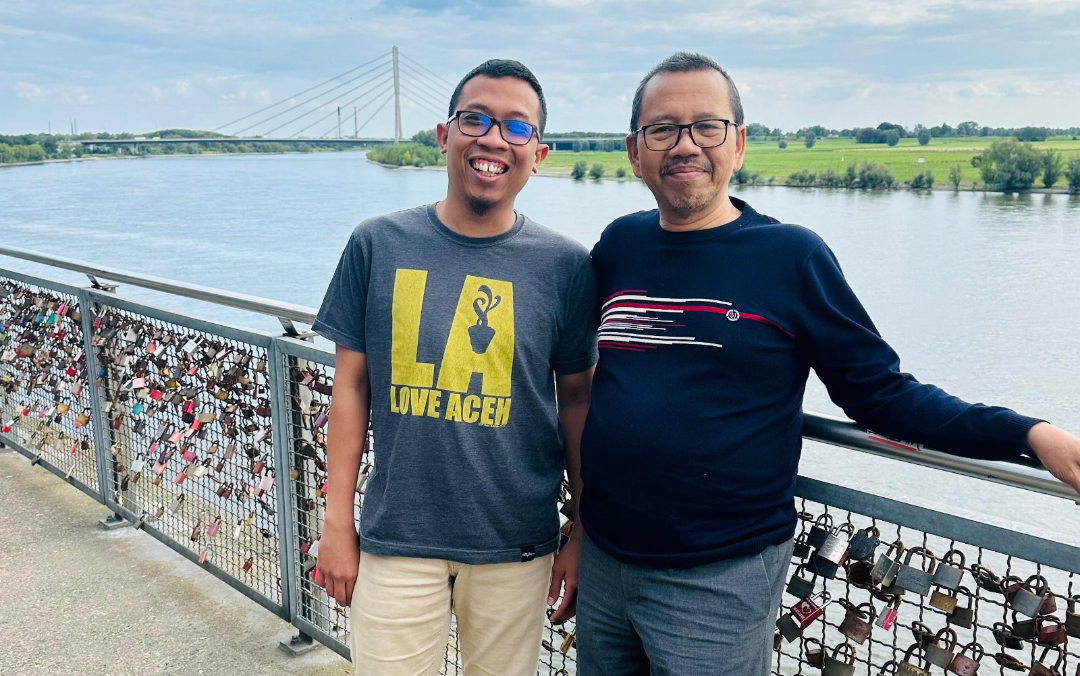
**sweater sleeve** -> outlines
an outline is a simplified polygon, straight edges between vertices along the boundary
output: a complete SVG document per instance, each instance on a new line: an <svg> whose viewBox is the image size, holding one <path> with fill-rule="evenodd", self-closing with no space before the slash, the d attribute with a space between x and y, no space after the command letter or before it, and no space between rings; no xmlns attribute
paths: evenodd
<svg viewBox="0 0 1080 676"><path fill-rule="evenodd" d="M968 403L930 384L921 383L909 374L901 372L899 356L882 338L846 280L833 253L822 242L806 259L800 271L798 294L795 310L797 339L810 364L826 387L832 400L860 425L886 436L922 444L934 449L965 457L994 460L1015 458L1027 452L1027 432L1041 420L1020 415L1007 408Z"/></svg>

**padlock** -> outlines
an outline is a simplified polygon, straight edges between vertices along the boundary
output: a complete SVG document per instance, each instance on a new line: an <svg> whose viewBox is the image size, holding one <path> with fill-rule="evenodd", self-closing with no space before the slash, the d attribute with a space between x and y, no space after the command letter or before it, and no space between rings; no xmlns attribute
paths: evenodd
<svg viewBox="0 0 1080 676"><path fill-rule="evenodd" d="M1009 602L1012 609L1028 617L1033 618L1040 614L1051 614L1056 611L1056 601L1044 577L1037 575L1032 575L1015 592Z"/></svg>
<svg viewBox="0 0 1080 676"><path fill-rule="evenodd" d="M934 631L920 621L914 621L910 629L916 644L922 648L926 648L934 639Z"/></svg>
<svg viewBox="0 0 1080 676"><path fill-rule="evenodd" d="M904 551L904 546L902 542L898 540L889 546L885 553L879 555L871 574L874 584L885 586L891 585L897 575L899 567L899 559Z"/></svg>
<svg viewBox="0 0 1080 676"><path fill-rule="evenodd" d="M824 558L815 552L810 557L804 564L806 571L816 576L820 576L826 579L835 579L837 571L839 570L839 565Z"/></svg>
<svg viewBox="0 0 1080 676"><path fill-rule="evenodd" d="M876 526L871 526L855 533L850 542L848 548L848 554L849 558L862 561L869 561L873 558L876 548L880 542L880 532Z"/></svg>
<svg viewBox="0 0 1080 676"><path fill-rule="evenodd" d="M825 650L821 641L815 638L807 638L803 640L803 648L805 660L809 666L818 669L823 669L825 661Z"/></svg>
<svg viewBox="0 0 1080 676"><path fill-rule="evenodd" d="M948 590L943 591L936 588L932 590L929 605L940 610L948 614L956 608L958 600L955 592Z"/></svg>
<svg viewBox="0 0 1080 676"><path fill-rule="evenodd" d="M962 551L955 549L950 549L941 559L935 571L933 578L933 585L952 591L955 591L961 584L966 566L966 557ZM957 556L959 560L958 565L953 562Z"/></svg>
<svg viewBox="0 0 1080 676"><path fill-rule="evenodd" d="M979 669L981 660L984 655L984 650L981 645L974 641L962 647L960 651L956 654L946 670L958 676L975 676Z"/></svg>
<svg viewBox="0 0 1080 676"><path fill-rule="evenodd" d="M790 608L789 612L780 617L776 622L777 628L788 642L793 641L801 635L804 628L808 626L815 620L823 615L824 609L831 601L831 594L825 590L800 601Z"/></svg>
<svg viewBox="0 0 1080 676"><path fill-rule="evenodd" d="M1036 635L1036 629L1037 621L1035 618L1020 620L1016 611L1012 611L1012 618L1013 621L1011 627L1012 633L1017 637L1024 640L1034 640Z"/></svg>
<svg viewBox="0 0 1080 676"><path fill-rule="evenodd" d="M1036 618L1035 639L1040 645L1049 646L1058 646L1064 644L1067 639L1066 629L1064 623L1056 617L1052 616L1041 616Z"/></svg>
<svg viewBox="0 0 1080 676"><path fill-rule="evenodd" d="M890 630L894 625L898 616L898 609L901 602L901 597L897 596L890 600L874 622L874 625L885 630Z"/></svg>
<svg viewBox="0 0 1080 676"><path fill-rule="evenodd" d="M1076 638L1080 638L1080 595L1074 595L1069 600L1065 623L1067 635Z"/></svg>
<svg viewBox="0 0 1080 676"><path fill-rule="evenodd" d="M928 662L943 669L947 668L952 661L955 655L957 644L957 634L953 629L945 627L941 629L934 635L933 639L927 646L925 650L925 657Z"/></svg>
<svg viewBox="0 0 1080 676"><path fill-rule="evenodd" d="M808 542L806 533L801 533L793 544L793 549L792 556L797 559L804 560L808 558L812 552L811 548Z"/></svg>
<svg viewBox="0 0 1080 676"><path fill-rule="evenodd" d="M1007 649L1018 649L1023 645L1021 640L1013 632L1012 628L1004 622L997 622L992 627L992 633L997 643Z"/></svg>
<svg viewBox="0 0 1080 676"><path fill-rule="evenodd" d="M823 671L823 676L853 676L855 669L856 652L854 646L845 642L834 647L830 654L826 656Z"/></svg>
<svg viewBox="0 0 1080 676"><path fill-rule="evenodd" d="M815 575L808 579L800 576L800 571L805 571L805 565L799 565L793 574L786 588L787 592L796 598L803 599L813 594L814 589L816 584L817 576Z"/></svg>
<svg viewBox="0 0 1080 676"><path fill-rule="evenodd" d="M821 514L815 521L809 532L807 540L810 546L815 549L821 548L832 531L833 521L831 515L827 514Z"/></svg>
<svg viewBox="0 0 1080 676"><path fill-rule="evenodd" d="M917 547L907 551L904 561L897 574L895 582L895 586L901 589L914 592L922 596L929 594L935 569L936 560L932 552L922 547ZM917 554L923 559L924 568L917 568L911 565L912 557Z"/></svg>
<svg viewBox="0 0 1080 676"><path fill-rule="evenodd" d="M1043 651L1037 662L1033 663L1029 672L1029 676L1063 676L1063 670L1065 666L1066 653L1059 647L1051 647L1047 646ZM1057 659L1052 666L1047 666L1046 662L1051 649L1057 653Z"/></svg>
<svg viewBox="0 0 1080 676"><path fill-rule="evenodd" d="M970 569L978 587L987 591L994 593L1004 593L1000 578L987 568L979 564L972 564Z"/></svg>
<svg viewBox="0 0 1080 676"><path fill-rule="evenodd" d="M926 654L918 644L914 644L909 647L905 653L904 659L899 663L897 671L897 676L931 676L929 669L930 664L923 659L918 660L914 662L916 653L920 653L924 659Z"/></svg>
<svg viewBox="0 0 1080 676"><path fill-rule="evenodd" d="M974 623L974 596L971 591L962 586L956 590L957 606L946 616L946 623L965 628L971 628ZM960 605L959 600L961 596L966 596L968 600L966 606Z"/></svg>
<svg viewBox="0 0 1080 676"><path fill-rule="evenodd" d="M1028 671L1028 666L1017 658L1006 653L1000 652L992 656L996 663L1004 669L1008 669L1014 671Z"/></svg>
<svg viewBox="0 0 1080 676"><path fill-rule="evenodd" d="M839 631L847 637L858 644L863 644L869 636L873 627L872 622L876 617L876 613L871 603L866 603L856 606L845 599L838 601L846 610L845 618L839 626Z"/></svg>
<svg viewBox="0 0 1080 676"><path fill-rule="evenodd" d="M848 548L851 538L854 534L854 524L846 522L830 533L817 551L816 555L834 564L838 567L843 564L848 555Z"/></svg>
<svg viewBox="0 0 1080 676"><path fill-rule="evenodd" d="M873 569L873 565L870 561L854 560L849 557L849 560L845 562L844 566L846 575L846 579L849 584L860 589L871 589L874 585L871 574Z"/></svg>

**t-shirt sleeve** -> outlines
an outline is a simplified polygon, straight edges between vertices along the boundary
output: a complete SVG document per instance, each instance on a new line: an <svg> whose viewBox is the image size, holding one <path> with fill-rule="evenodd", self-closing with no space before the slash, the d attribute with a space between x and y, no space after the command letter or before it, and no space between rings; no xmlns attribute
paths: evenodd
<svg viewBox="0 0 1080 676"><path fill-rule="evenodd" d="M801 270L796 318L796 334L814 369L828 390L831 399L859 424L884 435L926 445L939 450L967 457L997 460L1017 457L1027 451L1027 431L1040 420L1021 415L1007 408L968 403L901 371L899 357L880 335L844 277L834 256L827 246L820 244L807 258Z"/></svg>
<svg viewBox="0 0 1080 676"><path fill-rule="evenodd" d="M358 230L350 238L343 252L312 327L314 331L338 345L357 352L366 353L365 327L368 269Z"/></svg>
<svg viewBox="0 0 1080 676"><path fill-rule="evenodd" d="M595 365L598 355L596 340L596 289L595 278L590 260L586 255L578 263L578 268L565 290L561 305L563 313L559 326L559 336L551 363L552 369L556 374L572 374L584 371Z"/></svg>

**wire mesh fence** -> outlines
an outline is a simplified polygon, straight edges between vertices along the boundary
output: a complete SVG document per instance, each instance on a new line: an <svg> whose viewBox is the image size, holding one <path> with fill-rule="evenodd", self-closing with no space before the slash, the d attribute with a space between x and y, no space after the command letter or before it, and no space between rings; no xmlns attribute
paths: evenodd
<svg viewBox="0 0 1080 676"><path fill-rule="evenodd" d="M60 285L46 287L47 281L0 271L0 426L0 437L26 449L63 476L80 484L88 493L100 495L99 476L96 454L84 338L78 290Z"/></svg>
<svg viewBox="0 0 1080 676"><path fill-rule="evenodd" d="M96 294L91 305L94 355L110 462L106 500L132 516L135 527L146 527L197 562L225 575L279 607L283 605L275 459L272 443L271 396L267 365L270 336L195 321Z"/></svg>
<svg viewBox="0 0 1080 676"><path fill-rule="evenodd" d="M0 439L24 450L183 554L345 657L349 652L349 609L339 605L314 583L327 494L326 429L334 383L333 354L304 341L243 330L134 303L99 290L79 289L0 270ZM1080 673L1080 549L821 482L799 478L801 520L774 643L773 675L826 674L1024 673L1067 676ZM545 628L536 673L548 676L570 676L577 671L574 621ZM354 499L354 517L360 518L368 479L374 470L378 443L367 434ZM449 676L463 673L456 624L452 623L441 673Z"/></svg>

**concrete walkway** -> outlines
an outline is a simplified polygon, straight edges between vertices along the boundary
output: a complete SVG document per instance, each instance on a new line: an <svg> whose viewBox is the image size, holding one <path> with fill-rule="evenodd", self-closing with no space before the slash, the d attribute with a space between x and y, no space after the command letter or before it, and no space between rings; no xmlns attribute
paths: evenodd
<svg viewBox="0 0 1080 676"><path fill-rule="evenodd" d="M291 635L291 627L142 532L127 527L107 533L96 522L110 512L83 493L9 449L0 449L0 676L120 675L167 674L321 676L351 675L351 665L324 647L294 659L277 649L278 641Z"/></svg>

